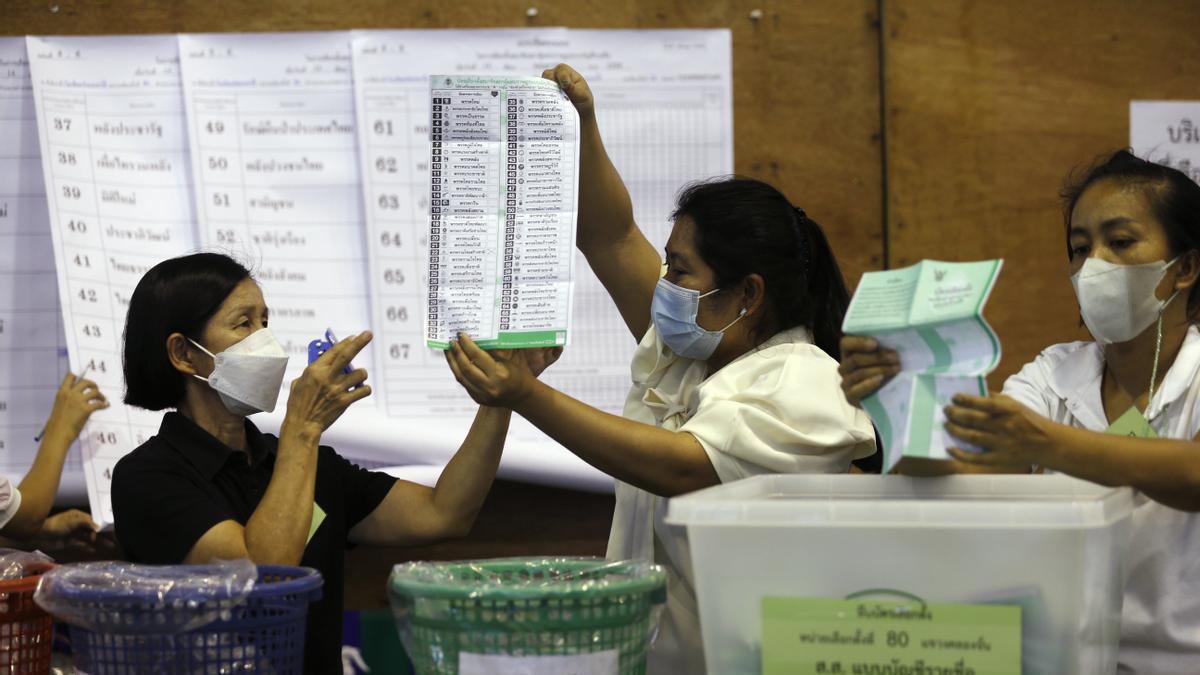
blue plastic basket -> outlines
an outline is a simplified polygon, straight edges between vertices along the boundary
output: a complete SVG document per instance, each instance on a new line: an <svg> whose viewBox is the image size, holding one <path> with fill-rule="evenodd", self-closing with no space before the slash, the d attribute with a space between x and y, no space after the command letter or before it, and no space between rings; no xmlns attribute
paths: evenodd
<svg viewBox="0 0 1200 675"><path fill-rule="evenodd" d="M321 597L322 577L312 568L260 565L258 582L242 601L205 598L207 603L219 602L220 618L197 629L184 632L164 632L163 625L171 623L166 614L204 609L192 602L164 608L152 598L108 595L102 590L72 590L67 597L75 608L94 615L94 631L71 624L68 629L78 669L91 675L139 675L145 673L192 675L223 675L235 673L256 673L275 675L303 675L305 625L309 603Z"/></svg>

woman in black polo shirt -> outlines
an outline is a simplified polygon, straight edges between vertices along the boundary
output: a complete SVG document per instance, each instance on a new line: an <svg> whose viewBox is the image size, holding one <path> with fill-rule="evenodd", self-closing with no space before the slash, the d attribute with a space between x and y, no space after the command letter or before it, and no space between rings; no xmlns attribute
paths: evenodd
<svg viewBox="0 0 1200 675"><path fill-rule="evenodd" d="M250 558L253 562L311 566L324 575L323 599L310 607L306 646L306 673L340 673L344 549L348 542L381 545L410 545L468 533L498 468L511 410L481 406L468 435L433 489L359 468L319 442L321 434L353 403L371 394L365 370L342 371L372 337L367 332L339 342L292 383L279 437L261 433L245 416L274 408L288 356L267 328L268 311L260 289L243 266L223 254L202 253L164 261L145 274L130 298L124 344L125 403L152 410L175 409L165 415L159 433L120 461L113 472L112 491L116 535L132 560L160 564L209 562L214 559ZM515 353L538 373L558 356L557 350L528 350Z"/></svg>

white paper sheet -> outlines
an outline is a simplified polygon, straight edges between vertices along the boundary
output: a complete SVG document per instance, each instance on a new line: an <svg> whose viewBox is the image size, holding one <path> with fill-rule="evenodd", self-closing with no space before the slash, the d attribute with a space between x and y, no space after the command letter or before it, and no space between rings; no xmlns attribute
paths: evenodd
<svg viewBox="0 0 1200 675"><path fill-rule="evenodd" d="M1137 156L1178 169L1200 183L1200 101L1130 101L1130 147Z"/></svg>
<svg viewBox="0 0 1200 675"><path fill-rule="evenodd" d="M677 190L689 181L732 172L732 107L730 34L727 30L637 31L540 29L472 31L360 31L353 34L354 72L369 242L382 241L385 234L401 246L370 247L377 342L375 384L387 414L402 420L438 420L464 433L476 407L453 380L439 351L425 350L416 308L424 306L421 262L427 251L428 197L428 77L433 74L538 74L560 62L571 64L587 77L597 99L597 113L607 149L631 192L637 221L657 247L664 245L670 230L669 217ZM547 382L590 404L619 415L630 384L629 360L636 345L603 287L577 253L573 342L560 361L542 376ZM510 433L504 473L517 448L528 446L543 457L562 450L519 418ZM381 195L397 195L399 209L379 209ZM597 472L577 476L584 485L594 480ZM540 475L536 464L516 469Z"/></svg>
<svg viewBox="0 0 1200 675"><path fill-rule="evenodd" d="M431 77L431 207L427 271L426 345L443 350L460 331L472 336L482 348L518 348L568 346L574 279L574 247L578 205L579 157L579 117L573 105L556 84L537 76L475 76L435 75Z"/></svg>
<svg viewBox="0 0 1200 675"><path fill-rule="evenodd" d="M122 333L130 294L144 273L157 262L195 249L194 223L176 39L173 35L65 38L29 37L27 41L36 105L42 161L67 347L73 372L86 367L114 405L93 415L81 439L84 470L93 516L100 523L112 523L109 489L112 468L118 459L157 431L162 415L120 404L124 389L121 361Z"/></svg>
<svg viewBox="0 0 1200 675"><path fill-rule="evenodd" d="M484 654L459 652L458 672L462 675L618 675L620 651L614 649L600 652L568 655L528 656L515 656L500 654Z"/></svg>
<svg viewBox="0 0 1200 675"><path fill-rule="evenodd" d="M32 465L39 444L33 440L43 427L51 411L58 386L69 367L59 307L54 257L37 136L37 125L24 37L0 39L0 471L16 485ZM59 501L78 503L86 494L78 445L74 446L66 459L59 491Z"/></svg>
<svg viewBox="0 0 1200 675"><path fill-rule="evenodd" d="M179 39L201 244L206 248L223 250L248 263L260 284L270 311L270 328L291 356L286 381L298 376L307 364L307 346L330 326L337 335L346 336L370 328L362 200L359 183L349 32L316 33L181 35ZM367 349L353 363L371 370L372 354Z"/></svg>

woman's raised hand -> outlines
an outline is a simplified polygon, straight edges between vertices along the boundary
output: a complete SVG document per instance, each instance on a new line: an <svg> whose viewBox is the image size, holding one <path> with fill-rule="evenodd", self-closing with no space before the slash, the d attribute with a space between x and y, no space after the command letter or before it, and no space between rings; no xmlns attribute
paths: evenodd
<svg viewBox="0 0 1200 675"><path fill-rule="evenodd" d="M340 341L305 369L301 376L292 382L287 407L287 418L297 423L314 426L316 432L323 432L337 420L351 404L370 395L371 387L364 384L367 378L367 370L359 368L347 373L341 372L351 361L372 339L372 335L368 330L350 338Z"/></svg>
<svg viewBox="0 0 1200 675"><path fill-rule="evenodd" d="M544 70L542 77L555 81L566 94L576 108L581 118L591 117L594 113L594 101L592 93L588 84L582 76L570 66L565 64L560 64L552 69Z"/></svg>
<svg viewBox="0 0 1200 675"><path fill-rule="evenodd" d="M482 405L512 408L520 403L532 393L538 375L561 355L561 348L486 351L473 342L469 336L460 333L459 338L451 342L451 348L445 352L447 361L456 379L467 391L474 401Z"/></svg>
<svg viewBox="0 0 1200 675"><path fill-rule="evenodd" d="M841 387L847 400L853 405L858 406L863 399L879 390L888 380L900 371L899 355L893 350L882 348L875 339L861 336L844 336L840 343L842 359L838 369L842 377Z"/></svg>

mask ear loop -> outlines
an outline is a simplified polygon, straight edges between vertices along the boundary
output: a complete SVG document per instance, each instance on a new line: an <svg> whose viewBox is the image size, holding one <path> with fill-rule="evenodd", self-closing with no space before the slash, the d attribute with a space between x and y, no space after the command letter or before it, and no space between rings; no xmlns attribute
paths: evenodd
<svg viewBox="0 0 1200 675"><path fill-rule="evenodd" d="M722 333L736 323L747 314L747 309L743 307L739 312L737 317L718 332L722 332Z"/></svg>
<svg viewBox="0 0 1200 675"><path fill-rule="evenodd" d="M185 338L193 345L214 359L214 365L215 363L215 355L201 345L190 338ZM193 374L193 376L201 381L208 383L209 382L209 378L201 376L197 374Z"/></svg>
<svg viewBox="0 0 1200 675"><path fill-rule="evenodd" d="M722 333L736 323L748 313L747 308L743 307L740 310L736 318L724 327L714 332L720 332ZM712 295L720 291L722 288L716 288L697 297L697 302L701 299Z"/></svg>

